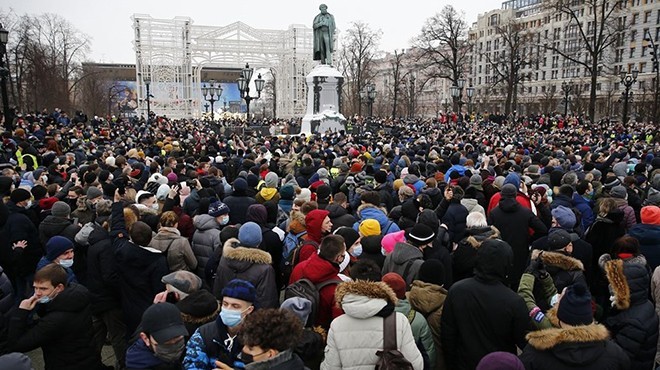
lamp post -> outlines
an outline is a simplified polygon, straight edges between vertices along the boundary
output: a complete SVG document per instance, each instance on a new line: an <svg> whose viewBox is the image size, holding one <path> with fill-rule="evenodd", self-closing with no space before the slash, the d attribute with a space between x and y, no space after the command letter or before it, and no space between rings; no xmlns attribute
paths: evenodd
<svg viewBox="0 0 660 370"><path fill-rule="evenodd" d="M624 102L622 117L622 123L627 123L628 119L628 110L629 100L632 94L631 89L632 85L636 82L639 72L635 67L631 73L620 71L620 79L625 88L622 94Z"/></svg>
<svg viewBox="0 0 660 370"><path fill-rule="evenodd" d="M249 84L252 78L254 70L253 68L250 68L247 62L245 66L241 73L241 77L237 80L242 99L244 99L246 103L247 108L246 112L247 114L246 116L249 120L250 108L250 101L259 99L264 86L264 81L259 73L257 77L254 82L258 94L256 97L250 96L249 92L250 92Z"/></svg>
<svg viewBox="0 0 660 370"><path fill-rule="evenodd" d="M150 117L150 111L151 113L150 106L150 99L151 95L150 92L151 76L147 75L149 76L144 77L143 80L145 84L146 90L147 113L147 121L149 121Z"/></svg>
<svg viewBox="0 0 660 370"><path fill-rule="evenodd" d="M444 113L446 116L448 112L448 108L450 104L447 98L445 96L443 99L443 103L442 104L444 109Z"/></svg>
<svg viewBox="0 0 660 370"><path fill-rule="evenodd" d="M471 84L470 86L466 88L466 94L468 98L468 117L470 117L472 112L472 99L474 95L475 91L475 89Z"/></svg>
<svg viewBox="0 0 660 370"><path fill-rule="evenodd" d="M2 98L3 109L4 123L6 130L11 131L12 129L13 118L9 107L7 87L7 77L9 74L9 70L5 63L6 46L8 42L9 31L7 30L0 23L0 78Z"/></svg>
<svg viewBox="0 0 660 370"><path fill-rule="evenodd" d="M372 83L368 83L360 93L360 96L361 100L365 101L368 103L368 107L369 117L373 117L373 104L375 99L377 95L377 91L375 89L375 85Z"/></svg>
<svg viewBox="0 0 660 370"><path fill-rule="evenodd" d="M650 52L652 59L653 71L655 72L654 89L654 97L653 114L653 118L656 124L660 122L659 101L660 92L658 91L660 84L660 68L658 57L658 46L653 39L649 30L647 30L647 35L645 35L645 40L649 43L648 47L652 50Z"/></svg>
<svg viewBox="0 0 660 370"><path fill-rule="evenodd" d="M562 83L561 88L564 93L564 119L568 118L567 117L568 112L569 94L571 93L573 86L571 82L567 82L565 81L563 82Z"/></svg>
<svg viewBox="0 0 660 370"><path fill-rule="evenodd" d="M204 104L205 112L206 113L208 113L209 104L207 103Z"/></svg>
<svg viewBox="0 0 660 370"><path fill-rule="evenodd" d="M214 122L214 103L219 100L219 99L222 94L223 90L221 86L217 84L215 80L209 80L208 85L204 84L202 88L202 92L204 99L210 103L211 109L211 121Z"/></svg>
<svg viewBox="0 0 660 370"><path fill-rule="evenodd" d="M462 95L463 89L465 85L465 79L461 78L457 80L456 85L450 86L450 93L455 103L455 108L458 114L458 123L462 122L463 118L461 113L463 101L462 100Z"/></svg>

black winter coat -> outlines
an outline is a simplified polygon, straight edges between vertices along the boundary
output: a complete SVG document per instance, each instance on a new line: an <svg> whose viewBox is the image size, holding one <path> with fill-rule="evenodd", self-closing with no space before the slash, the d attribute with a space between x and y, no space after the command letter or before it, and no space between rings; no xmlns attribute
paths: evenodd
<svg viewBox="0 0 660 370"><path fill-rule="evenodd" d="M436 210L439 218L443 224L447 225L451 242L458 243L465 236L466 224L466 219L469 213L466 207L462 205L458 199L452 199L450 202L442 201Z"/></svg>
<svg viewBox="0 0 660 370"><path fill-rule="evenodd" d="M329 216L331 220L332 224L332 232L342 226L352 228L354 224L357 220L353 215L349 214L347 210L343 207L337 204L329 204L325 209L329 212Z"/></svg>
<svg viewBox="0 0 660 370"><path fill-rule="evenodd" d="M583 264L584 275L589 286L592 286L593 266L592 267L593 255L592 257L593 251L592 245L581 239L580 239L578 235L570 230L565 230L570 233L572 241L573 250L570 256L577 259ZM548 250L547 244L548 240L548 236L543 236L532 243L532 249ZM549 229L549 234L553 232L553 229Z"/></svg>
<svg viewBox="0 0 660 370"><path fill-rule="evenodd" d="M75 370L98 369L100 365L100 359L97 354L92 348L92 322L89 293L86 288L81 285L71 283L48 304L38 304L36 311L40 317L34 327L28 327L28 321L31 311L16 308L11 315L8 333L9 343L12 351L21 352L28 352L40 347L42 347L46 370Z"/></svg>
<svg viewBox="0 0 660 370"><path fill-rule="evenodd" d="M477 250L481 244L488 239L496 239L500 237L499 230L491 226L483 228L470 228L466 230L466 237L458 243L458 247L452 254L452 261L453 281L457 282L464 279L469 278L474 276L474 269L476 262Z"/></svg>
<svg viewBox="0 0 660 370"><path fill-rule="evenodd" d="M9 215L2 231L3 241L7 241L6 248L11 250L13 243L23 240L27 240L27 247L23 249L18 248L8 253L10 255L8 264L3 266L10 277L21 276L27 276L35 272L36 266L38 262L43 254L43 247L38 238L38 230L30 220L25 209L17 206L11 200L7 204Z"/></svg>
<svg viewBox="0 0 660 370"><path fill-rule="evenodd" d="M229 216L230 216L229 225L242 224L246 221L247 210L250 205L257 203L255 199L252 197L247 196L243 194L240 194L235 191L232 195L228 196L224 199L224 203L229 207L230 211Z"/></svg>
<svg viewBox="0 0 660 370"><path fill-rule="evenodd" d="M120 282L118 271L115 259L115 251L108 232L96 224L94 229L90 234L88 238L89 243L87 261L88 266L87 283L92 299L91 309L95 316L113 309L117 309L121 307Z"/></svg>
<svg viewBox="0 0 660 370"><path fill-rule="evenodd" d="M75 235L80 231L81 227L73 224L71 220L65 218L49 215L39 224L39 240L44 247L49 239L54 236L61 236L65 237L75 243Z"/></svg>

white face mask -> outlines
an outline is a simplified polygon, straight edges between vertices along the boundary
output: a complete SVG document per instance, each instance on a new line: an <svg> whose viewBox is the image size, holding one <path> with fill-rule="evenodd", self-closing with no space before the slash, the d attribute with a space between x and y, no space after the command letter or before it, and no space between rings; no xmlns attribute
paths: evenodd
<svg viewBox="0 0 660 370"><path fill-rule="evenodd" d="M60 265L65 268L70 268L73 264L74 260L72 259L61 259L59 262Z"/></svg>
<svg viewBox="0 0 660 370"><path fill-rule="evenodd" d="M151 206L152 209L157 211L159 210L159 206L158 202L154 202Z"/></svg>
<svg viewBox="0 0 660 370"><path fill-rule="evenodd" d="M220 218L219 223L219 224L225 226L223 225L227 225L229 221L229 217L228 216L224 216Z"/></svg>
<svg viewBox="0 0 660 370"><path fill-rule="evenodd" d="M33 203L32 199L31 201L30 199L27 203L26 207L24 208L28 209L32 207Z"/></svg>

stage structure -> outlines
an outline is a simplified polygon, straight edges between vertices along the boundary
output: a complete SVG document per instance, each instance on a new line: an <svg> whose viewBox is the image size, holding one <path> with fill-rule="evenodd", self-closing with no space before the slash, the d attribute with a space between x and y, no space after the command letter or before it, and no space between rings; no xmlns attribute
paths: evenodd
<svg viewBox="0 0 660 370"><path fill-rule="evenodd" d="M305 79L316 63L312 61L313 47L313 30L305 25L292 25L286 30L269 30L253 28L242 22L237 22L224 26L208 26L194 25L190 17L176 17L172 19L156 19L144 14L134 14L132 18L134 33L134 47L136 55L136 75L138 98L141 113L146 111L147 102L145 79L150 82L150 109L158 114L174 118L200 117L204 100L201 94L201 85L206 82L200 79L203 67L225 68L238 70L248 63L256 72L262 69L270 69L275 74L276 84L277 115L281 118L301 117L305 114L307 94Z"/></svg>

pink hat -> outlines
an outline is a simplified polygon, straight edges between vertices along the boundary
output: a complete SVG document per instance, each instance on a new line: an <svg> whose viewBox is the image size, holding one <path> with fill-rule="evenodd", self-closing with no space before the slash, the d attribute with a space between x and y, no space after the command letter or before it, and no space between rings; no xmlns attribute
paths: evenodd
<svg viewBox="0 0 660 370"><path fill-rule="evenodd" d="M396 243L401 242L406 242L405 235L405 231L400 231L385 235L382 239L381 244L382 248L384 249L386 254L390 254L394 249Z"/></svg>
<svg viewBox="0 0 660 370"><path fill-rule="evenodd" d="M168 181L173 182L177 182L178 178L178 177L175 172L170 172L167 176Z"/></svg>

